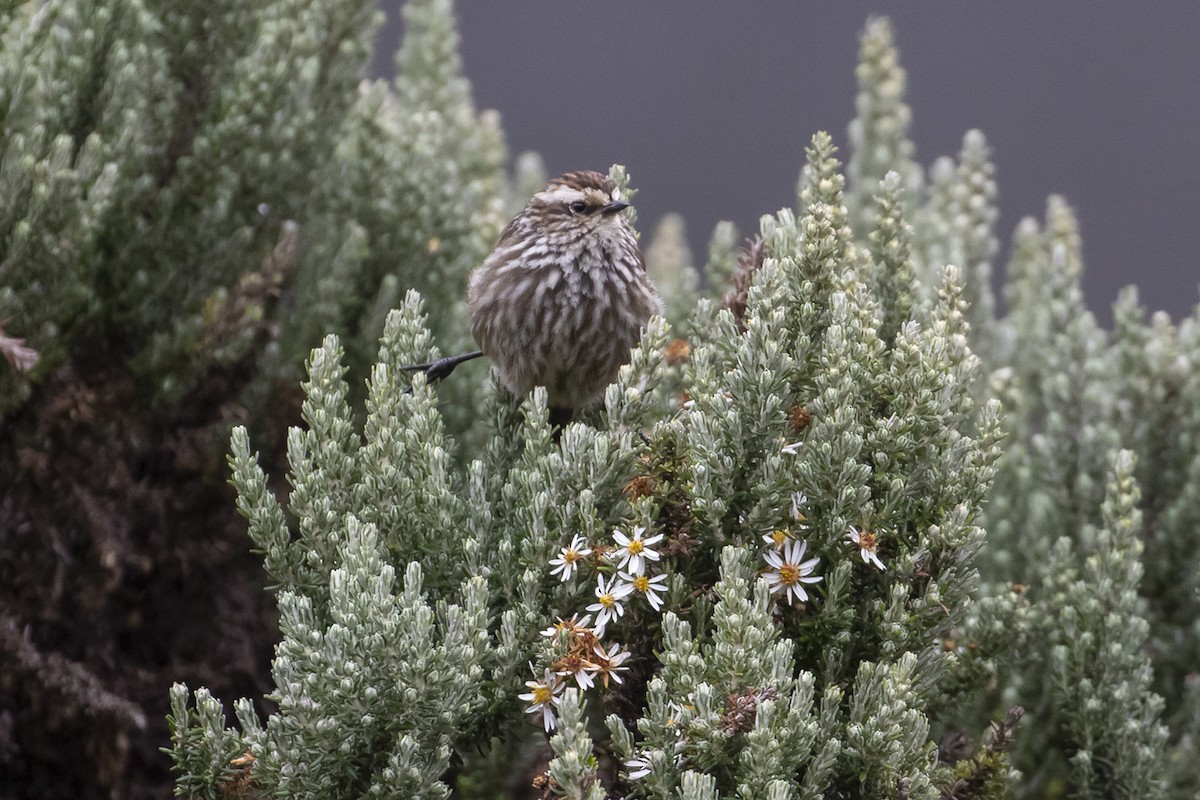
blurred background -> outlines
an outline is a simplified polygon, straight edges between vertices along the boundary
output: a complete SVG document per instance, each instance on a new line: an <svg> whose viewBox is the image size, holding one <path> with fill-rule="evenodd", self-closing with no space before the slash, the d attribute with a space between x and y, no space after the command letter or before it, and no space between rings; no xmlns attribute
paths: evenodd
<svg viewBox="0 0 1200 800"><path fill-rule="evenodd" d="M651 3L551 4L529 0L458 4L463 60L479 107L499 110L511 153L538 150L552 175L571 169L626 164L638 188L639 228L648 234L665 212L682 212L694 254L701 262L713 223L732 219L744 235L754 232L760 215L792 203L805 145L815 130L829 130L845 157L847 122L853 117L858 34L879 3L757 4L751 14L741 6L672 0ZM887 8L906 71L918 161L926 167L939 155L957 155L967 129L981 128L992 147L999 191L1002 266L1014 226L1025 215L1043 216L1047 194L1062 193L1079 213L1083 235L1086 301L1106 326L1118 288L1137 282L1144 305L1180 318L1200 300L1200 47L1200 3L1041 3L1023 0L998 4L937 3ZM388 78L401 30L398 0L384 0L388 20L379 40L372 71Z"/></svg>

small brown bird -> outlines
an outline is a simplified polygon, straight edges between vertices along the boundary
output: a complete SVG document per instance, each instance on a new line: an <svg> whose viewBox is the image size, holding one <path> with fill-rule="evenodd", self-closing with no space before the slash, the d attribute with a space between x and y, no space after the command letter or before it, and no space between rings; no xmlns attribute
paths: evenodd
<svg viewBox="0 0 1200 800"><path fill-rule="evenodd" d="M524 395L539 385L546 387L552 423L561 427L576 411L599 401L636 344L648 319L663 310L661 301L647 274L634 232L622 211L628 207L611 177L592 171L577 171L554 178L505 229L496 247L470 277L468 299L473 337L495 365L500 382L513 394Z"/></svg>

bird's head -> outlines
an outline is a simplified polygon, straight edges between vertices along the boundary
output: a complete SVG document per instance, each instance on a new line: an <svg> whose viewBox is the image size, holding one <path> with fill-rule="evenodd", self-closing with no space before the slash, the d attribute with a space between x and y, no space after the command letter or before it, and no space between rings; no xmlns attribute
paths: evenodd
<svg viewBox="0 0 1200 800"><path fill-rule="evenodd" d="M620 212L629 207L629 203L621 199L620 191L613 180L605 174L593 171L577 171L567 173L552 179L544 190L534 195L530 202L530 210L538 213L545 225L552 228L572 228L588 232L601 230L610 226L628 227L628 222Z"/></svg>

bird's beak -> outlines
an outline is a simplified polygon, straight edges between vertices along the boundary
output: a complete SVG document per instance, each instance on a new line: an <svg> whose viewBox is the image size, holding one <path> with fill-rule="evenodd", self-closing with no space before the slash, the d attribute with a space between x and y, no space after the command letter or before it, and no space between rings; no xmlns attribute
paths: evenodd
<svg viewBox="0 0 1200 800"><path fill-rule="evenodd" d="M621 211L630 206L630 203L623 201L614 201L602 207L602 213L607 216Z"/></svg>

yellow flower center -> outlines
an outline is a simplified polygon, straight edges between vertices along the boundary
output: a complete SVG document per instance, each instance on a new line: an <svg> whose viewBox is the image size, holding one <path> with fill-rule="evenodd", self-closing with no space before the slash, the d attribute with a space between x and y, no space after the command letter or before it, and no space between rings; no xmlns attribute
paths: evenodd
<svg viewBox="0 0 1200 800"><path fill-rule="evenodd" d="M551 687L543 685L539 685L534 687L532 692L533 696L533 704L546 704L550 702L553 696L553 691Z"/></svg>
<svg viewBox="0 0 1200 800"><path fill-rule="evenodd" d="M570 549L566 549L563 555L563 559L566 564L575 564L581 557L578 551Z"/></svg>
<svg viewBox="0 0 1200 800"><path fill-rule="evenodd" d="M781 529L776 529L771 535L776 547L782 547L783 545L789 538L788 531Z"/></svg>
<svg viewBox="0 0 1200 800"><path fill-rule="evenodd" d="M598 596L599 603L607 608L611 608L616 605L616 600L612 594L608 593L605 593Z"/></svg>
<svg viewBox="0 0 1200 800"><path fill-rule="evenodd" d="M633 583L635 589L642 593L648 592L650 585L650 578L644 575L635 577Z"/></svg>
<svg viewBox="0 0 1200 800"><path fill-rule="evenodd" d="M858 545L863 550L874 553L877 549L878 541L876 535L869 531L863 531L860 533Z"/></svg>
<svg viewBox="0 0 1200 800"><path fill-rule="evenodd" d="M794 584L799 580L800 574L797 566L790 564L785 564L779 568L780 579L782 583L790 586Z"/></svg>
<svg viewBox="0 0 1200 800"><path fill-rule="evenodd" d="M638 539L634 539L627 544L627 549L630 555L638 555L643 551L644 545L642 541Z"/></svg>

